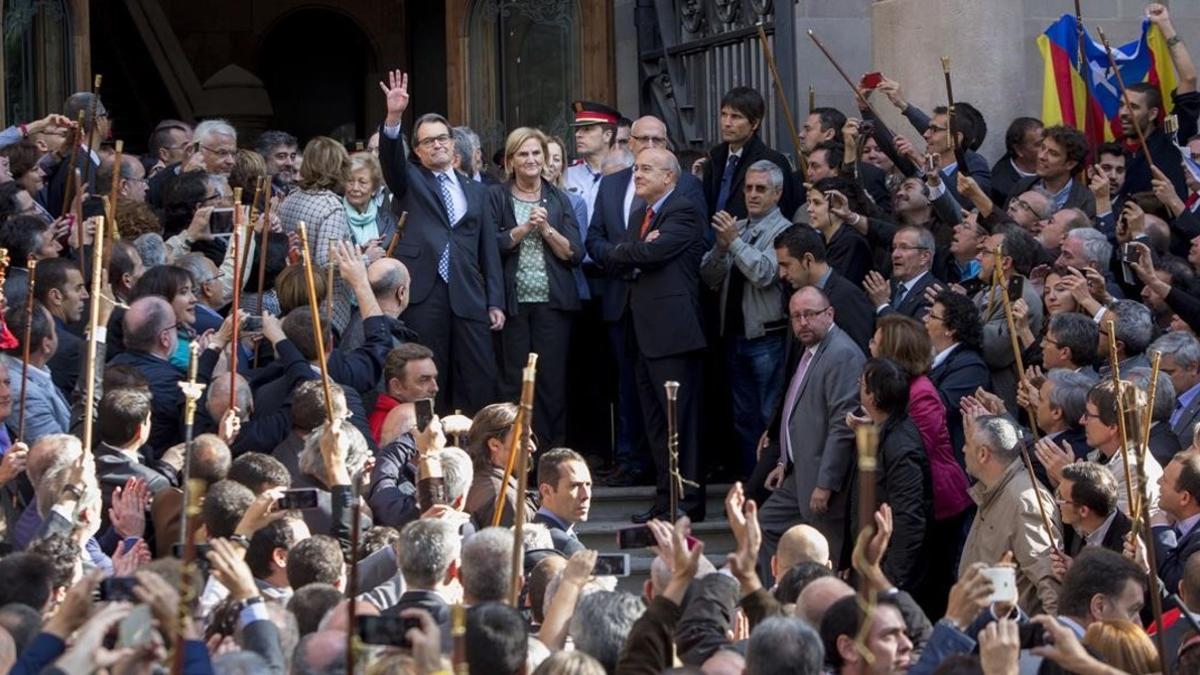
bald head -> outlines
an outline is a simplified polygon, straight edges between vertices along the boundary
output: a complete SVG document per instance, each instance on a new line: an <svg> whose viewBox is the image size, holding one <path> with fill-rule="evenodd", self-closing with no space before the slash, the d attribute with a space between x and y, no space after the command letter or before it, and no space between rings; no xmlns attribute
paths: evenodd
<svg viewBox="0 0 1200 675"><path fill-rule="evenodd" d="M797 564L803 562L814 562L821 565L829 565L829 549L827 540L818 530L808 525L801 524L793 527L786 531L781 538L775 555L776 571L776 577L780 576L777 571L785 572Z"/></svg>
<svg viewBox="0 0 1200 675"><path fill-rule="evenodd" d="M796 615L807 620L813 626L820 626L823 617L828 608L834 603L844 597L854 595L854 590L847 583L835 577L825 577L815 580L808 584L801 593L796 603Z"/></svg>
<svg viewBox="0 0 1200 675"><path fill-rule="evenodd" d="M681 167L675 155L664 148L643 148L636 156L633 178L635 187L635 193L647 203L653 205L675 187L681 172Z"/></svg>
<svg viewBox="0 0 1200 675"><path fill-rule="evenodd" d="M334 664L344 661L346 656L345 651L347 636L345 631L331 630L320 630L303 637L297 645L293 658L292 672L311 673L334 672Z"/></svg>
<svg viewBox="0 0 1200 675"><path fill-rule="evenodd" d="M245 377L239 374L225 373L218 375L212 382L208 390L214 393L207 397L206 407L213 421L219 422L228 410L230 399L229 395L232 379L236 377L236 404L239 419L243 422L248 420L252 411L253 404L251 387Z"/></svg>
<svg viewBox="0 0 1200 675"><path fill-rule="evenodd" d="M124 342L128 349L157 355L163 358L168 358L175 348L177 337L174 330L166 330L175 326L176 320L172 307L164 298L157 296L148 296L139 299L130 304L123 317Z"/></svg>
<svg viewBox="0 0 1200 675"><path fill-rule="evenodd" d="M384 313L395 318L406 309L408 302L408 291L410 283L410 275L405 265L398 260L388 257L384 257L371 264L368 268L368 281Z"/></svg>

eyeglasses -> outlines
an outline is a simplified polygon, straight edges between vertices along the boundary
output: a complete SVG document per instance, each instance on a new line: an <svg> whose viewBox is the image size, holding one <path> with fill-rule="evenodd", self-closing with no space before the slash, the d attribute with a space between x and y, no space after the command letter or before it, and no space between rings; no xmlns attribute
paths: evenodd
<svg viewBox="0 0 1200 675"><path fill-rule="evenodd" d="M791 314L791 319L802 319L806 321L810 321L823 314L831 308L831 306L827 306L819 310L803 311Z"/></svg>
<svg viewBox="0 0 1200 675"><path fill-rule="evenodd" d="M419 147L430 147L436 145L446 145L452 141L452 137L446 133L438 136L429 137L419 140L415 143Z"/></svg>
<svg viewBox="0 0 1200 675"><path fill-rule="evenodd" d="M930 133L935 133L947 131L947 127L937 125L932 123L927 126L927 128Z"/></svg>
<svg viewBox="0 0 1200 675"><path fill-rule="evenodd" d="M201 144L200 147L206 151L216 155L220 158L224 159L233 157L236 153L236 149L220 148L214 148Z"/></svg>
<svg viewBox="0 0 1200 675"><path fill-rule="evenodd" d="M1025 200L1018 198L1012 200L1012 204L1031 213L1040 218L1043 216Z"/></svg>
<svg viewBox="0 0 1200 675"><path fill-rule="evenodd" d="M1065 505L1069 505L1076 506L1076 502L1062 495L1061 490L1056 490L1054 494L1055 501L1061 504Z"/></svg>
<svg viewBox="0 0 1200 675"><path fill-rule="evenodd" d="M930 312L926 315L928 319L932 319L936 320L940 322L945 322L945 317L937 315L932 312Z"/></svg>
<svg viewBox="0 0 1200 675"><path fill-rule="evenodd" d="M665 137L657 136L635 135L631 135L630 138L642 144L651 146L658 145L665 146L669 140Z"/></svg>
<svg viewBox="0 0 1200 675"><path fill-rule="evenodd" d="M1057 348L1061 348L1062 344L1046 335L1047 336L1043 336L1043 341L1052 345Z"/></svg>
<svg viewBox="0 0 1200 675"><path fill-rule="evenodd" d="M1089 419L1095 419L1099 420L1100 418L1099 413L1094 414L1089 411L1085 410L1081 415L1081 421L1085 421L1085 422Z"/></svg>

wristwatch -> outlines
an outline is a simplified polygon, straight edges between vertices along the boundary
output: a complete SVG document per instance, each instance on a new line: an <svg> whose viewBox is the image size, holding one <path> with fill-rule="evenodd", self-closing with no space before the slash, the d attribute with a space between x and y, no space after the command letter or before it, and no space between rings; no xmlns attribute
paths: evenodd
<svg viewBox="0 0 1200 675"><path fill-rule="evenodd" d="M1165 40L1168 47L1172 47L1182 42L1182 38L1177 34Z"/></svg>
<svg viewBox="0 0 1200 675"><path fill-rule="evenodd" d="M243 535L238 534L234 534L229 537L229 541L239 546L245 550L248 550L249 546L249 542L248 538Z"/></svg>
<svg viewBox="0 0 1200 675"><path fill-rule="evenodd" d="M246 608L253 605L263 603L265 599L260 595L255 595L244 600L239 603L238 608L239 613Z"/></svg>

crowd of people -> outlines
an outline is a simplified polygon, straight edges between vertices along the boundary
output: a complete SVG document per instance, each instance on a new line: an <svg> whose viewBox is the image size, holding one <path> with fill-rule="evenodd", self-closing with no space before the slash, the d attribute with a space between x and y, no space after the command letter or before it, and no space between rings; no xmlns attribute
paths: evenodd
<svg viewBox="0 0 1200 675"><path fill-rule="evenodd" d="M1200 97L1195 66L1162 4L1145 10L1166 41L1179 81L1168 102L1151 82L1125 90L1117 142L1092 145L1081 131L1021 116L1006 125L1002 158L983 157L987 120L970 102L918 107L890 77L859 93L875 107L894 105L912 129L891 129L871 111L814 108L800 123L798 168L760 136L767 106L760 91L736 86L720 100L720 140L704 153L677 145L656 116L627 119L606 103L575 101L572 146L532 126L513 129L489 168L478 135L436 113L411 114L406 73L389 72L380 84L387 106L377 131L353 154L338 140L267 131L248 145L226 120L162 121L141 155L115 149L104 101L89 91L70 95L60 113L0 131L0 245L7 253L0 322L0 667L15 672L346 673L547 673L1101 673L1200 672L1200 231ZM596 486L654 485L654 500L621 534L655 553L641 596L620 589L579 535ZM612 392L612 454L568 448L583 419L601 415ZM727 520L736 550L718 560L690 525L713 517ZM723 514L704 513L714 466L729 488ZM732 448L708 438L706 419L731 419ZM532 375L531 422L517 404Z"/></svg>

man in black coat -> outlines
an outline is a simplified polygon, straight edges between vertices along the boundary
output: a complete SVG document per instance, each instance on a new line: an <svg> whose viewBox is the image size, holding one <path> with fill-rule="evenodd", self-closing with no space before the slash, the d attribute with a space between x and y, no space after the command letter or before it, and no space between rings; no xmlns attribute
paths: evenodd
<svg viewBox="0 0 1200 675"><path fill-rule="evenodd" d="M829 265L826 259L825 242L819 233L808 225L798 224L792 226L779 235L774 243L779 265L781 279L790 285L791 292L810 285L823 289L835 308L834 322L854 340L864 353L868 352L869 343L874 333L875 313L864 291L847 280ZM783 297L790 298L790 291Z"/></svg>
<svg viewBox="0 0 1200 675"><path fill-rule="evenodd" d="M401 615L407 609L421 609L427 611L441 628L443 650L448 651L450 644L450 607L441 592L452 583L460 566L461 542L459 531L453 521L446 519L418 519L403 527L394 548L400 573L405 583L406 590L395 605L385 610L383 615Z"/></svg>
<svg viewBox="0 0 1200 675"><path fill-rule="evenodd" d="M576 452L567 448L555 448L546 452L539 458L537 470L537 487L541 497L541 506L532 521L544 525L548 528L555 549L568 557L585 548L573 528L576 523L586 521L589 513L592 484L590 473L586 460Z"/></svg>
<svg viewBox="0 0 1200 675"><path fill-rule="evenodd" d="M1057 487L1056 494L1064 527L1063 534L1065 555L1073 558L1088 546L1098 546L1123 554L1125 538L1131 527L1131 520L1117 508L1117 483L1109 469L1094 462L1077 462L1063 467L1062 478Z"/></svg>
<svg viewBox="0 0 1200 675"><path fill-rule="evenodd" d="M504 328L504 281L497 239L497 228L485 206L487 188L452 169L454 150L451 127L445 118L436 114L425 114L414 123L412 143L416 162L405 157L400 137L400 123L409 101L406 73L389 72L389 83L381 83L387 99L387 114L381 130L379 155L386 184L393 195L393 211L408 213L405 238L396 245L395 255L404 262L412 278L411 301L402 318L434 352L439 374L438 407L460 409L469 416L495 399L498 367L491 332Z"/></svg>
<svg viewBox="0 0 1200 675"><path fill-rule="evenodd" d="M690 200L675 190L681 170L677 158L666 149L652 148L640 151L634 169L635 192L645 205L630 216L630 226L622 239L610 240L605 236L589 237L589 254L611 275L623 276L629 289L623 313L629 342L636 357L635 374L641 405L652 447L657 477L657 493L654 507L636 517L638 523L659 516L676 517L669 513L669 473L667 452L666 399L663 382L678 381L679 473L686 482L679 507L696 519L704 516L703 474L699 454L699 405L702 393L700 372L705 341L700 304L699 265L705 249L704 232L708 224Z"/></svg>
<svg viewBox="0 0 1200 675"><path fill-rule="evenodd" d="M1159 506L1173 524L1167 525L1153 525L1152 529L1159 573L1167 593L1177 592L1187 560L1200 549L1200 504L1200 456L1181 454L1175 457L1164 469L1160 484Z"/></svg>
<svg viewBox="0 0 1200 675"><path fill-rule="evenodd" d="M764 144L757 133L765 114L765 103L760 93L750 87L735 87L723 96L720 106L720 131L723 142L709 150L703 181L709 214L724 210L740 220L747 217L743 191L743 181L746 169L756 161L766 159L778 165L786 177L792 174L792 168L785 157ZM792 181L785 181L779 206L783 214L790 218L800 203Z"/></svg>
<svg viewBox="0 0 1200 675"><path fill-rule="evenodd" d="M77 92L68 97L64 105L63 114L73 122L79 121L79 113L83 113L83 137L74 167L70 166L70 160L59 162L55 170L46 181L40 201L50 213L56 215L64 212L64 201L67 197L66 186L72 170L78 170L83 184L89 186L94 185L101 161L93 145L108 137L110 124L106 107L98 97L89 92ZM71 197L81 194L81 185L72 180L73 187Z"/></svg>

